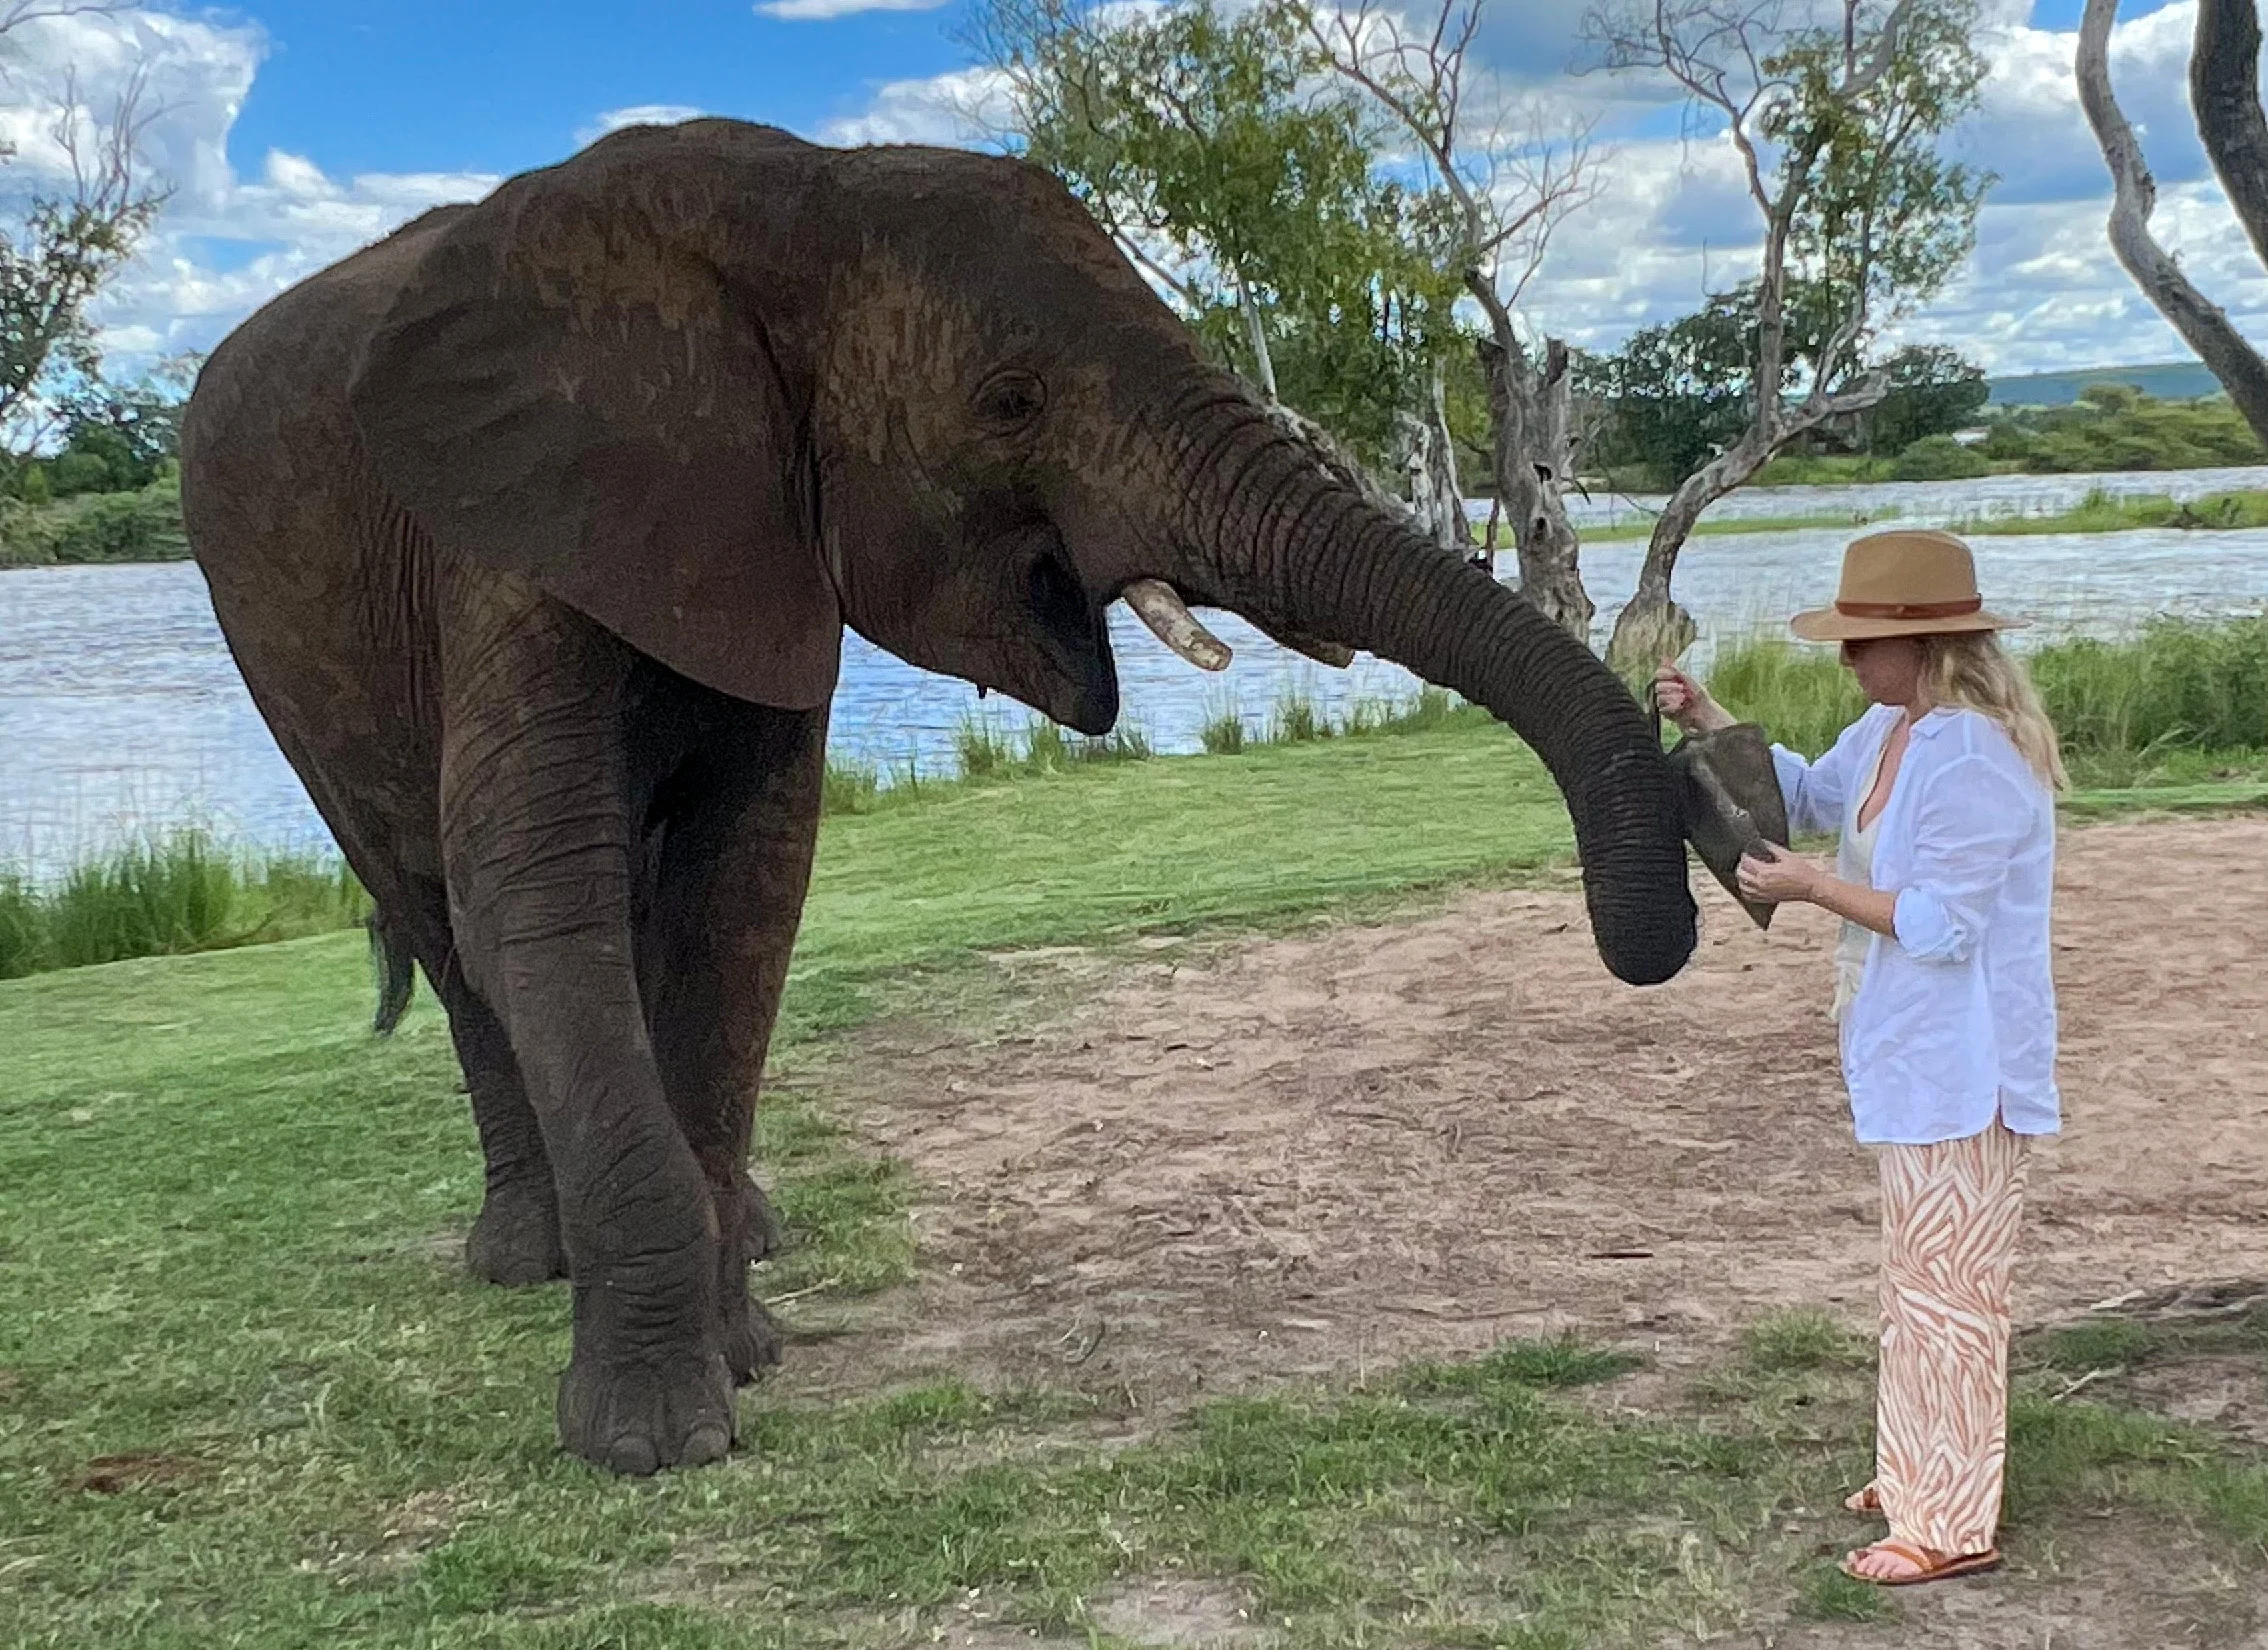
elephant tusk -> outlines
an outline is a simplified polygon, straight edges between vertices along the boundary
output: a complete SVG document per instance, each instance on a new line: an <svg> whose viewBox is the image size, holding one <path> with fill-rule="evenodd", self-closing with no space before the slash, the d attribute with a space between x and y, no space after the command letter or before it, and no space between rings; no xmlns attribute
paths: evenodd
<svg viewBox="0 0 2268 1650"><path fill-rule="evenodd" d="M1231 661L1233 651L1198 622L1176 591L1162 580L1140 579L1127 586L1122 594L1128 605L1163 643L1187 662L1211 673L1225 669Z"/></svg>

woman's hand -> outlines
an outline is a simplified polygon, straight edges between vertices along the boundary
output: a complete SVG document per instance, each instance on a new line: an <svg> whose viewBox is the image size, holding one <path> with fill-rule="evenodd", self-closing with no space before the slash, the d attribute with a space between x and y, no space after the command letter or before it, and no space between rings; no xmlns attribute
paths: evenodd
<svg viewBox="0 0 2268 1650"><path fill-rule="evenodd" d="M1663 715L1689 734L1698 733L1735 725L1735 720L1700 685L1665 658L1654 679L1655 701Z"/></svg>
<svg viewBox="0 0 2268 1650"><path fill-rule="evenodd" d="M1768 842L1762 845L1767 858L1753 850L1739 861L1737 878L1744 897L1766 903L1815 902L1826 879L1824 871L1808 860Z"/></svg>

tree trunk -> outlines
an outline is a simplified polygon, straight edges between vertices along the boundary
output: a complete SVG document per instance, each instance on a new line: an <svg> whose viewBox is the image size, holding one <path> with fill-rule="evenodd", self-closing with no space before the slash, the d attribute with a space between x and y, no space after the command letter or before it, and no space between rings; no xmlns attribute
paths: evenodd
<svg viewBox="0 0 2268 1650"><path fill-rule="evenodd" d="M2116 104L2109 79L2108 42L2118 0L2086 0L2076 61L2079 96L2114 180L2115 195L2108 228L2112 249L2135 283L2215 375L2256 434L2268 443L2268 363L2234 327L2225 311L2205 297L2153 238L2147 226L2155 204L2155 184L2133 131ZM2225 51L2228 32L2238 25L2220 14L2220 8L2200 8L2197 50ZM2225 64L2204 75L2212 89L2200 111L2201 131L2205 122L2204 107L2213 107L2216 121L2228 118ZM2228 158L2238 160L2246 153L2240 129ZM2213 153L2217 168L2224 157Z"/></svg>
<svg viewBox="0 0 2268 1650"><path fill-rule="evenodd" d="M2201 138L2230 202L2261 260L2268 264L2268 120L2260 101L2258 62L2262 41L2253 0L2199 0L2190 77L2191 99Z"/></svg>
<svg viewBox="0 0 2268 1650"><path fill-rule="evenodd" d="M1444 383L1438 365L1434 370L1425 412L1404 408L1396 416L1402 466L1407 482L1410 509L1423 532L1439 546L1469 558L1474 546L1457 473L1453 443L1446 420Z"/></svg>
<svg viewBox="0 0 2268 1650"><path fill-rule="evenodd" d="M1484 338L1477 345L1490 392L1495 493L1514 535L1521 593L1549 618L1588 646L1595 607L1584 588L1579 567L1580 544L1565 511L1562 490L1570 470L1569 405L1571 389L1566 348L1559 340L1548 340L1540 374L1518 346Z"/></svg>
<svg viewBox="0 0 2268 1650"><path fill-rule="evenodd" d="M1876 371L1851 388L1834 395L1814 394L1791 416L1759 417L1740 441L1681 482L1657 520L1634 594L1617 618L1607 654L1608 665L1628 682L1650 675L1661 658L1676 658L1697 639L1698 629L1690 614L1671 597L1671 579L1682 548L1705 508L1745 484L1788 442L1839 415L1870 409L1886 396L1889 381Z"/></svg>

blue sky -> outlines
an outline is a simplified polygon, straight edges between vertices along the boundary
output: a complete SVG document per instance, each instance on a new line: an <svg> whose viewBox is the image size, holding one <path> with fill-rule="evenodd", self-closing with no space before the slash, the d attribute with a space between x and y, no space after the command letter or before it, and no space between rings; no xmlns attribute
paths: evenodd
<svg viewBox="0 0 2268 1650"><path fill-rule="evenodd" d="M270 49L228 145L240 167L275 147L306 155L328 171L514 171L555 159L599 112L638 105L693 107L817 134L831 121L857 117L879 86L937 76L964 65L968 53L951 38L964 8L859 11L811 22L763 16L748 0L649 0L626 21L620 4L597 0L267 0L231 11L264 31ZM2075 29L2083 0L2040 0L2030 19L2036 28ZM2130 1L2121 11L2131 19L2163 8ZM1537 53L1547 64L1564 53Z"/></svg>
<svg viewBox="0 0 2268 1650"><path fill-rule="evenodd" d="M124 363L210 346L260 302L437 202L477 198L508 173L558 160L612 123L704 112L778 123L820 141L966 141L949 108L972 89L967 51L955 39L968 0L920 10L920 0L611 0L251 0L221 11L160 5L119 17L58 19L16 31L13 81L28 88L73 66L96 101L140 62L165 110L149 132L148 153L176 190L147 254L102 304L106 345ZM2111 262L2102 237L2108 178L2078 111L2068 66L2081 0L1981 0L1994 75L1963 152L2001 174L1970 266L1943 296L1905 322L1907 336L1951 340L1998 372L2175 358L2181 346ZM1659 94L1599 77L1566 78L1581 0L1487 0L1484 56L1508 85L1563 112L1596 114L1615 146L1601 199L1565 228L1530 299L1538 324L1588 347L1612 347L1636 327L1686 312L1754 257L1754 215L1724 146L1678 142L1674 112ZM2203 165L2185 105L2183 78L2194 0L2127 1L2112 55L2121 100L2142 131L2163 189L2159 228L2239 321L2268 332L2268 283ZM30 116L0 108L0 136L18 140L18 184L45 164Z"/></svg>

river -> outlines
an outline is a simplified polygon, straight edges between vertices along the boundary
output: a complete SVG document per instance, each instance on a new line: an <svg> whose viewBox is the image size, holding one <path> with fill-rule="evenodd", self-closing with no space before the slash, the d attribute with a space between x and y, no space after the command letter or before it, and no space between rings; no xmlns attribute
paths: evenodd
<svg viewBox="0 0 2268 1650"><path fill-rule="evenodd" d="M191 563L34 569L0 573L0 861L42 874L119 837L194 822L250 844L323 848L328 838L245 693L211 615L201 575ZM2114 632L2158 611L2200 614L2259 611L2268 592L2268 531L2164 531L1982 538L1978 551L1991 601L2039 620L2041 633ZM1365 655L1343 673L1286 653L1229 615L1208 616L1238 656L1226 674L1206 677L1173 658L1121 607L1112 612L1126 713L1164 754L1198 750L1202 725L1230 705L1257 730L1281 696L1296 691L1342 717L1356 700L1406 697L1418 685L1405 671ZM912 667L850 635L834 712L834 755L893 769L950 770L956 732L973 716L1019 731L1029 713ZM1777 624L1792 609L1830 596L1846 528L1743 534L1694 540L1678 576L1679 595L1705 624L1702 661L1715 640ZM1720 514L1903 513L1927 521L2066 507L2095 486L2187 496L2268 482L2264 469L2107 477L2008 477L1974 482L1780 490L1729 499ZM1586 547L1585 570L1606 627L1634 578L1643 545L1620 540Z"/></svg>

